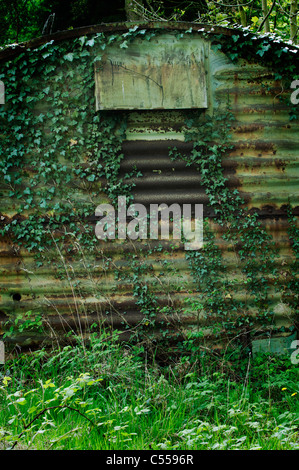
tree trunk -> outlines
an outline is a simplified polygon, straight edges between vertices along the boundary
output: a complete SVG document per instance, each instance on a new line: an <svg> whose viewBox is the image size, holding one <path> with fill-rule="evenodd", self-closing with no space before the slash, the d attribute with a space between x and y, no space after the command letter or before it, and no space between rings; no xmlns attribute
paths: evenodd
<svg viewBox="0 0 299 470"><path fill-rule="evenodd" d="M298 7L297 0L291 0L290 9L290 38L293 42L295 45L296 41L296 38L298 29L297 24L297 17Z"/></svg>
<svg viewBox="0 0 299 470"><path fill-rule="evenodd" d="M265 18L267 17L268 9L267 4L267 0L262 0L262 5L263 17ZM265 32L270 32L270 29L269 18L267 18L264 24L264 28Z"/></svg>
<svg viewBox="0 0 299 470"><path fill-rule="evenodd" d="M125 6L126 16L128 21L140 21L144 19L142 14L143 0L125 0Z"/></svg>
<svg viewBox="0 0 299 470"><path fill-rule="evenodd" d="M242 26L245 27L247 26L247 23L246 14L244 10L242 4L241 6L239 2L238 1L238 6L241 22Z"/></svg>

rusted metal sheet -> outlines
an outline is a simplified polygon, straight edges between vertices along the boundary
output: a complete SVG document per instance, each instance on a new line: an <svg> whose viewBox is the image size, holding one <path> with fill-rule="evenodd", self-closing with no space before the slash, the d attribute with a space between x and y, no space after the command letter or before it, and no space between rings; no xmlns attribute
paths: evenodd
<svg viewBox="0 0 299 470"><path fill-rule="evenodd" d="M233 65L223 53L211 49L205 69L208 73L208 91L196 104L208 104L207 113L223 109L228 101L236 119L232 131L233 150L223 160L224 173L230 188L239 190L249 209L258 212L262 224L272 235L280 254L275 266L278 271L279 289L270 287L269 302L275 312L277 326L289 327L293 322L294 312L284 300L282 295L289 266L293 263L293 255L287 229L286 205L291 204L294 213L299 213L298 195L299 149L299 127L297 121L290 122L287 107L276 99L280 89L273 72L259 64L248 64L245 60ZM31 310L45 313L45 323L50 332L62 334L71 328L86 331L96 322L125 330L126 324L134 328L143 318L132 294L133 286L128 281L115 278L114 267L118 266L129 272L132 268L131 249L144 254L144 262L153 268L147 272L144 279L158 298L160 306L172 305L179 310L195 288L188 266L182 244L162 241L159 254L150 255L151 241L137 242L134 247L129 243L100 243L92 257L65 255L63 269L71 268L72 276L65 272L64 279L59 279L53 265L49 264L36 269L33 254L17 248L8 237L0 242L0 293L1 297L0 324L4 324L10 316ZM123 151L125 157L120 168L123 175L135 166L144 176L134 180L134 200L145 205L156 203L202 203L221 250L228 278L236 280L235 298L245 300L250 314L254 315L254 302L244 287L243 278L235 255L221 237L221 228L213 222L214 214L202 183L201 175L182 161L172 161L169 156L169 147L177 147L180 151L190 153L193 144L184 142L186 112L182 109L140 111L129 109L140 106L140 98L135 102L126 102L128 123ZM211 334L211 322L202 314L187 312L180 320L184 326L193 325L198 318L207 335ZM118 106L113 100L108 86L109 78L104 82L98 73L97 88L106 90L106 101L99 97L98 108ZM5 195L8 188L3 188L0 215L4 222L15 215L18 207L11 207ZM61 40L99 31L100 26L89 29L74 30L52 38ZM163 42L166 48L175 41L170 28L165 27L166 32L159 45L159 60L162 61ZM18 337L18 342L30 344L41 341L38 336ZM141 73L143 65L139 64L133 73ZM192 36L187 38L193 52ZM83 197L77 189L73 197ZM0 57L8 57L8 52L2 51ZM114 30L112 26L103 27L105 31ZM166 269L167 262L171 264L171 272ZM127 64L126 51L122 64ZM202 44L200 36L194 44ZM111 74L111 65L104 71ZM153 107L164 107L158 102ZM126 26L115 25L116 30ZM80 279L80 286L76 284L75 279ZM226 35L232 31L221 30ZM144 92L144 82L139 89ZM121 85L122 75L117 78ZM157 319L163 321L163 314Z"/></svg>
<svg viewBox="0 0 299 470"><path fill-rule="evenodd" d="M148 206L150 204L160 204L164 203L169 204L177 203L182 204L204 204L204 216L211 216L211 209L208 204L208 198L201 181L202 179L200 174L182 160L172 161L169 155L169 148L175 147L181 152L185 154L191 153L193 144L182 142L179 140L153 140L150 133L150 140L129 140L123 144L123 149L125 158L121 166L124 173L134 166L143 174L142 178L137 178L132 181L134 184L134 201ZM225 174L228 178L228 185L232 188L237 188L240 184L235 174L235 170L233 161L224 161ZM145 133L143 137L148 137Z"/></svg>

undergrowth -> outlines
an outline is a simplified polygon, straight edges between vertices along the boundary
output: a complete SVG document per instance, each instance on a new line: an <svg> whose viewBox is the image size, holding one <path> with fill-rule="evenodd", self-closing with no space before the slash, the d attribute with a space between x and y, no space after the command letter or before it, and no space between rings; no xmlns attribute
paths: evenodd
<svg viewBox="0 0 299 470"><path fill-rule="evenodd" d="M162 365L145 354L144 350L138 346L120 344L117 333L92 335L88 344L78 340L76 344L49 351L43 349L27 354L21 354L7 362L1 374L0 397L0 445L4 449L122 450L171 449L188 450L227 449L261 449L266 450L298 449L298 368L287 357L262 354L253 356L240 352L238 359L225 357L223 353L198 354L192 364L182 360L172 361Z"/></svg>

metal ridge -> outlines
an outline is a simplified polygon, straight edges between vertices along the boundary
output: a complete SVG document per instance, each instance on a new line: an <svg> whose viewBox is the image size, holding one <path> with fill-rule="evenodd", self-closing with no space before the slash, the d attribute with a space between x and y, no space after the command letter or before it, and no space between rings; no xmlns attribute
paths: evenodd
<svg viewBox="0 0 299 470"><path fill-rule="evenodd" d="M266 37L270 38L274 36L277 38L274 33L255 33L243 28L238 25L229 28L210 24L206 24L187 22L141 22L136 21L132 22L102 23L94 25L84 26L68 30L59 31L49 35L42 36L20 43L11 44L6 46L0 50L0 60L14 57L20 54L25 50L38 47L51 41L58 42L68 39L72 39L86 35L94 34L103 32L118 31L127 31L134 26L138 26L138 29L156 29L174 31L183 31L187 29L194 28L193 32L204 32L216 34L222 34L227 36L231 36L236 33L255 36L257 35L261 38ZM291 47L295 50L299 50L299 46L281 40L279 43L282 47Z"/></svg>

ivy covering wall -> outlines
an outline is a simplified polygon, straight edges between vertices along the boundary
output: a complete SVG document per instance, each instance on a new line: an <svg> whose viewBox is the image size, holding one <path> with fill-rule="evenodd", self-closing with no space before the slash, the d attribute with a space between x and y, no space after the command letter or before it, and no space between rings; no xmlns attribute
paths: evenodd
<svg viewBox="0 0 299 470"><path fill-rule="evenodd" d="M22 52L0 64L0 79L5 83L6 105L0 107L0 169L2 176L1 237L22 260L27 277L40 275L43 280L50 271L56 275L57 296L60 292L59 281L71 286L72 297L68 301L75 325L83 333L84 323L98 327L102 318L118 315L117 326L130 332L131 337L153 339L159 331L165 342L177 334L185 346L207 334L211 336L242 339L275 329L273 303L269 302L269 293L277 291L294 312L297 306L298 280L298 230L291 206L288 211L289 239L294 255L282 292L280 274L276 267L279 253L271 236L262 225L257 213L248 210L239 190L228 188L222 162L233 148L231 134L235 119L229 105L211 116L206 113L186 112L185 140L193 145L192 154L184 155L170 147L170 158L183 160L201 174L204 187L215 216L213 222L205 220L205 244L202 250L185 252L193 287L183 278L178 282L180 274L172 261L178 249L176 243L156 244L136 243L127 251L117 242L106 246L100 245L94 234L94 213L98 203L116 201L119 195L127 195L132 200L133 178L142 178L142 174L134 167L126 175L120 172L123 155L122 144L126 137L126 113L95 112L94 85L94 63L112 43L125 50L136 37L146 42L163 33L163 29L144 29L134 26L124 32L98 33L59 42L52 40L36 48L24 48ZM244 57L249 61L261 62L274 70L276 78L287 91L292 80L298 78L298 49L288 47L273 35L255 36L245 31L215 32L207 28L196 33L192 28L175 32L177 39L199 33L211 42L214 51L224 52L233 63ZM126 312L118 312L113 298L118 291L118 282L129 287L140 315L133 325ZM241 275L237 280L228 276L221 248L222 243L235 254ZM290 122L298 118L298 108L290 103L288 93L282 93L281 98L288 105ZM186 330L183 318L192 313L197 328ZM173 299L180 290L187 292L185 304L178 304ZM26 265L24 252L31 254L35 264ZM221 240L216 239L213 229L216 223L222 234ZM176 279L174 284L163 282L166 273ZM158 291L164 292L167 301L160 305ZM82 300L92 296L94 301L90 306ZM236 293L240 288L247 293L240 299ZM11 308L9 314L15 319L18 309ZM46 320L48 309L41 313ZM69 325L64 325L66 334Z"/></svg>

